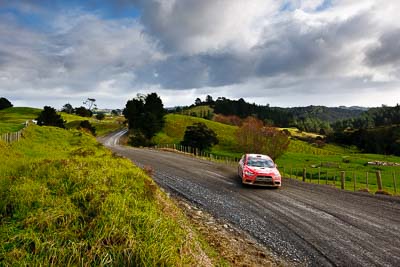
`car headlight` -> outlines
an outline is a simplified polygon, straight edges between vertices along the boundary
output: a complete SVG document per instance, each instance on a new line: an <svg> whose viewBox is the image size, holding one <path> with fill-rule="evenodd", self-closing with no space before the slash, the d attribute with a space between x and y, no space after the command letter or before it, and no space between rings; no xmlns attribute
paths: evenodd
<svg viewBox="0 0 400 267"><path fill-rule="evenodd" d="M245 175L249 176L253 176L254 174L254 173L247 170L243 173L245 173Z"/></svg>

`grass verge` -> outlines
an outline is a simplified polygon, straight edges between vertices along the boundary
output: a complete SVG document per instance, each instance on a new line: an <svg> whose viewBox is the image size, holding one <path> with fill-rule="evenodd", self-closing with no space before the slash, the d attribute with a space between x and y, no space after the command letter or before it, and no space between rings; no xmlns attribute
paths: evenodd
<svg viewBox="0 0 400 267"><path fill-rule="evenodd" d="M74 130L70 131L49 127L30 126L25 130L23 139L10 145L0 142L0 240L0 265L110 265L173 266L198 265L198 256L202 251L198 244L200 239L188 230L185 219L180 212L167 198L144 172L129 161L114 155L100 144L91 136Z"/></svg>

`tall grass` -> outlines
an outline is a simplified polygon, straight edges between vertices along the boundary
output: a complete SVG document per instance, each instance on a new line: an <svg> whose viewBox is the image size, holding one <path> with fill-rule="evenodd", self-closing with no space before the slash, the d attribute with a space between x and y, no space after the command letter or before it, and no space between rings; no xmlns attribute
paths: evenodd
<svg viewBox="0 0 400 267"><path fill-rule="evenodd" d="M192 241L189 237L183 216L172 206L154 183L142 170L135 167L127 160L114 155L97 142L93 137L77 131L70 131L48 127L29 126L25 131L24 139L11 145L0 142L0 232L0 265L118 265L169 266L196 265ZM170 212L164 212L169 205Z"/></svg>

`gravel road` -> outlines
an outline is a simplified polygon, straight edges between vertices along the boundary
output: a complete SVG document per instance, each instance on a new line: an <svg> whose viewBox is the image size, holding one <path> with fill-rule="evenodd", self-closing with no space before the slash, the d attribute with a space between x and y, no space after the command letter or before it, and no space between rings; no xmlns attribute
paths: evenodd
<svg viewBox="0 0 400 267"><path fill-rule="evenodd" d="M278 255L290 261L311 266L400 266L400 199L396 197L374 196L364 193L356 193L343 191L324 185L316 185L283 178L281 190L242 186L236 172L236 167L227 166L175 153L157 150L132 148L118 145L118 140L123 133L118 132L101 140L104 144L117 153L130 159L139 166L150 166L154 169L153 178L162 187L184 197L217 217L228 221L246 231L262 244Z"/></svg>

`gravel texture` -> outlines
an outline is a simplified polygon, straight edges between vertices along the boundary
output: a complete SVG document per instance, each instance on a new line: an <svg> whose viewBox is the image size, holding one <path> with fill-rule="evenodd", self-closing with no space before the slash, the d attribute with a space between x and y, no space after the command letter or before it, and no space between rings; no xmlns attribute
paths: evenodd
<svg viewBox="0 0 400 267"><path fill-rule="evenodd" d="M153 178L163 188L181 196L218 218L225 220L249 234L275 254L294 264L313 266L400 266L400 199L396 197L374 196L367 193L355 193L336 189L329 186L304 183L289 179L283 179L281 189L273 189L254 187L245 187L241 184L236 172L236 168L176 153L156 150L132 148L118 145L117 139L122 135L118 133L100 140L117 153L130 159L139 166L150 166L153 170Z"/></svg>

